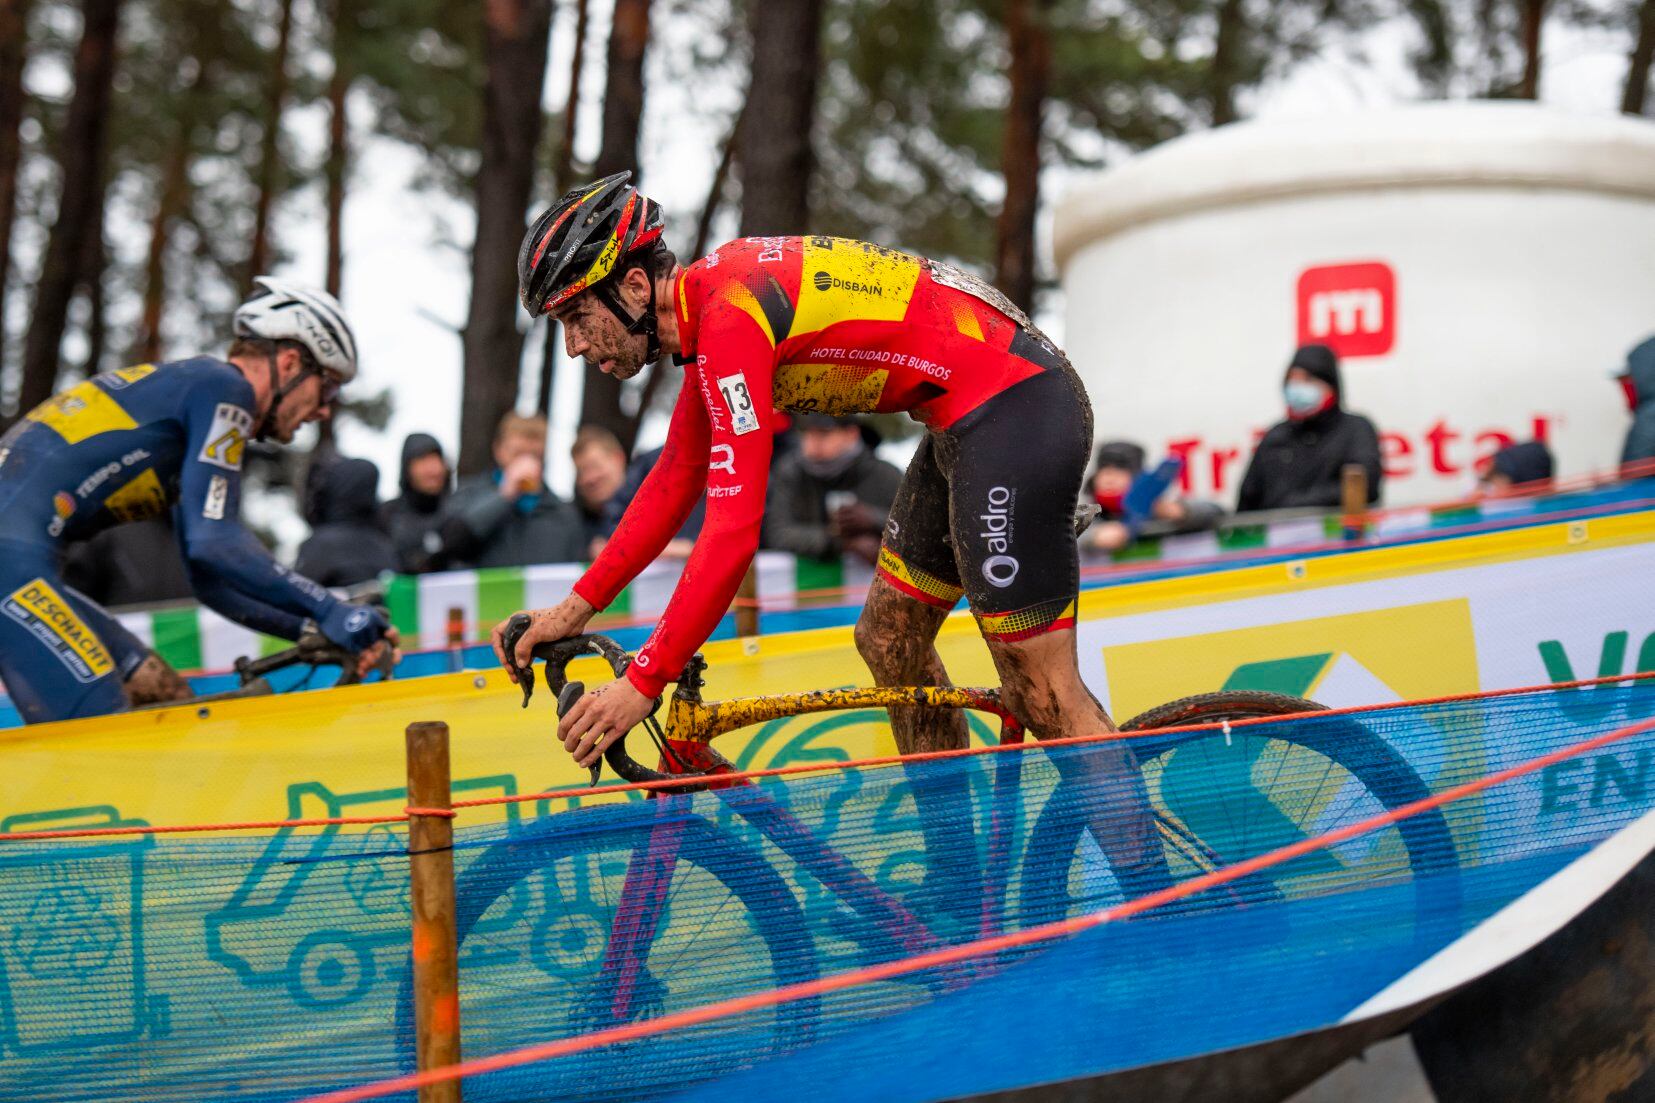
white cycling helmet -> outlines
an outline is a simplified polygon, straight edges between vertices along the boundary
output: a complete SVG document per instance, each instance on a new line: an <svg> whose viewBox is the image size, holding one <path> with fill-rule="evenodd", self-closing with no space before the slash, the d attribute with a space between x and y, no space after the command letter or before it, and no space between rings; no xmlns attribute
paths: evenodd
<svg viewBox="0 0 1655 1103"><path fill-rule="evenodd" d="M352 380L357 372L355 339L337 301L327 292L263 276L254 279L255 290L251 298L238 307L233 317L233 330L236 337L294 341L304 346L320 367L335 374L343 383Z"/></svg>

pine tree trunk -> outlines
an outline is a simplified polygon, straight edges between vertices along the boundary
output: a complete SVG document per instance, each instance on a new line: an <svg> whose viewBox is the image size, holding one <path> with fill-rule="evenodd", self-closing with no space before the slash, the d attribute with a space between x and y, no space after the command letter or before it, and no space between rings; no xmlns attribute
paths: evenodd
<svg viewBox="0 0 1655 1103"><path fill-rule="evenodd" d="M580 83L583 75L589 16L589 0L576 0L574 37L567 90L564 103L562 133L553 159L552 174L554 195L560 197L572 187L573 152L580 104ZM548 317L546 321L542 362L539 375L539 411L550 420L552 412L551 405L555 388L556 368L562 345L561 327Z"/></svg>
<svg viewBox="0 0 1655 1103"><path fill-rule="evenodd" d="M1538 100L1541 60L1541 42L1545 11L1545 0L1522 0L1522 42L1524 54L1524 72L1516 94L1519 99Z"/></svg>
<svg viewBox="0 0 1655 1103"><path fill-rule="evenodd" d="M1621 106L1621 111L1628 114L1641 116L1645 111L1651 66L1655 59L1655 0L1643 0L1639 8L1634 48L1631 53Z"/></svg>
<svg viewBox="0 0 1655 1103"><path fill-rule="evenodd" d="M166 260L172 227L188 205L188 167L190 152L190 120L185 119L169 150L157 198L146 257L144 290L140 322L131 358L142 363L160 360L162 345L160 327L166 299Z"/></svg>
<svg viewBox="0 0 1655 1103"><path fill-rule="evenodd" d="M551 12L550 0L489 0L486 6L484 99L481 158L476 184L477 227L472 256L472 297L463 341L465 386L458 465L462 474L487 470L492 461L492 438L499 419L516 405L523 339L517 327L516 256L524 234L543 119L540 103L546 68Z"/></svg>
<svg viewBox="0 0 1655 1103"><path fill-rule="evenodd" d="M349 27L348 0L333 0L333 68L327 91L329 110L329 147L325 165L326 247L324 289L340 298L342 282L342 219L349 154L349 139L346 107L351 77L347 64Z"/></svg>
<svg viewBox="0 0 1655 1103"><path fill-rule="evenodd" d="M811 139L821 58L822 0L767 0L754 6L752 18L752 76L738 141L742 191L741 236L798 235L808 230L808 200L813 161Z"/></svg>
<svg viewBox="0 0 1655 1103"><path fill-rule="evenodd" d="M1240 55L1245 48L1246 16L1242 0L1224 0L1219 9L1214 51L1209 76L1209 100L1212 125L1216 127L1236 121L1238 116L1234 98L1241 67Z"/></svg>
<svg viewBox="0 0 1655 1103"><path fill-rule="evenodd" d="M1027 311L1032 308L1035 282L1035 226L1038 207L1042 117L1050 77L1051 47L1048 28L1049 0L1007 0L1005 17L1011 57L1010 71L1011 93L1006 116L1002 149L1002 169L1006 193L996 226L996 285L1015 303Z"/></svg>
<svg viewBox="0 0 1655 1103"><path fill-rule="evenodd" d="M256 179L256 195L253 233L242 290L244 294L251 290L253 277L266 273L270 260L269 223L280 172L280 154L279 139L288 83L286 68L291 36L293 0L281 0L277 44L272 63L269 90L263 115L264 131L261 137L260 156Z"/></svg>
<svg viewBox="0 0 1655 1103"><path fill-rule="evenodd" d="M64 126L60 162L63 181L57 218L47 244L25 344L19 410L26 411L52 395L60 363L60 348L71 298L78 283L86 236L102 223L100 213L111 85L115 67L120 0L85 0L83 33L74 58L75 85Z"/></svg>
<svg viewBox="0 0 1655 1103"><path fill-rule="evenodd" d="M588 24L588 0L576 0L574 37L568 83L565 99L561 133L552 168L554 190L559 197L573 185L572 174L573 152L580 101L580 84L583 75Z"/></svg>
<svg viewBox="0 0 1655 1103"><path fill-rule="evenodd" d="M11 234L14 220L17 177L21 159L20 128L24 103L22 77L25 59L26 21L29 0L0 0L0 349L5 348L6 291L9 283Z"/></svg>
<svg viewBox="0 0 1655 1103"><path fill-rule="evenodd" d="M82 377L89 377L102 370L107 340L106 298L104 288L104 277L107 264L107 254L103 222L103 202L98 204L98 224L88 238L82 265L81 289L88 301L87 351L82 367Z"/></svg>
<svg viewBox="0 0 1655 1103"><path fill-rule="evenodd" d="M745 103L733 123L721 147L720 158L697 224L696 232L692 247L685 259L690 262L704 255L709 247L713 222L723 201L723 197L734 162L746 108Z"/></svg>
<svg viewBox="0 0 1655 1103"><path fill-rule="evenodd" d="M593 171L596 178L629 169L634 172L634 183L638 182L638 143L645 98L643 71L649 37L651 0L616 0L607 52L607 67L600 150ZM588 362L584 368L581 424L595 424L612 430L627 448L636 433L636 418L628 416L621 405L621 382L601 372L596 365Z"/></svg>

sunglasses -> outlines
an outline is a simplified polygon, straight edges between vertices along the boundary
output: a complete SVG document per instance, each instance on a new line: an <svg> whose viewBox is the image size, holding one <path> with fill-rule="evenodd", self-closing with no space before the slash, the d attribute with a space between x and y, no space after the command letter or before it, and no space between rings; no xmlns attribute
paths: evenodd
<svg viewBox="0 0 1655 1103"><path fill-rule="evenodd" d="M320 401L322 405L331 405L335 403L340 393L343 383L339 378L330 373L323 370L318 369L313 372L320 379Z"/></svg>

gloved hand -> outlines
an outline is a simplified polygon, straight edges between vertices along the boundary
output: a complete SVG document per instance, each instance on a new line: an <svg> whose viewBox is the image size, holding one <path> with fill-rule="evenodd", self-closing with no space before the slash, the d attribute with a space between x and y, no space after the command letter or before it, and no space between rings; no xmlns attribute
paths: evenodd
<svg viewBox="0 0 1655 1103"><path fill-rule="evenodd" d="M318 631L331 642L352 652L362 652L384 637L390 628L389 618L377 607L353 604L341 601L335 604L317 623Z"/></svg>

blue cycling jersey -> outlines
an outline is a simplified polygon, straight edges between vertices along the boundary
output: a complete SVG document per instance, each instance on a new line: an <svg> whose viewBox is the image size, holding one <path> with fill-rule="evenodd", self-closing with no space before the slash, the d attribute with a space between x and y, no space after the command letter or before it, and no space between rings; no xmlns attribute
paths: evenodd
<svg viewBox="0 0 1655 1103"><path fill-rule="evenodd" d="M17 552L44 550L120 523L150 518L174 507L176 532L197 593L205 603L250 628L288 639L296 639L306 616L320 620L339 603L327 590L281 566L239 521L241 471L245 446L255 434L254 390L237 368L208 356L158 365L146 364L101 374L58 395L27 414L0 441L0 516L7 518L0 544L11 544Z"/></svg>

